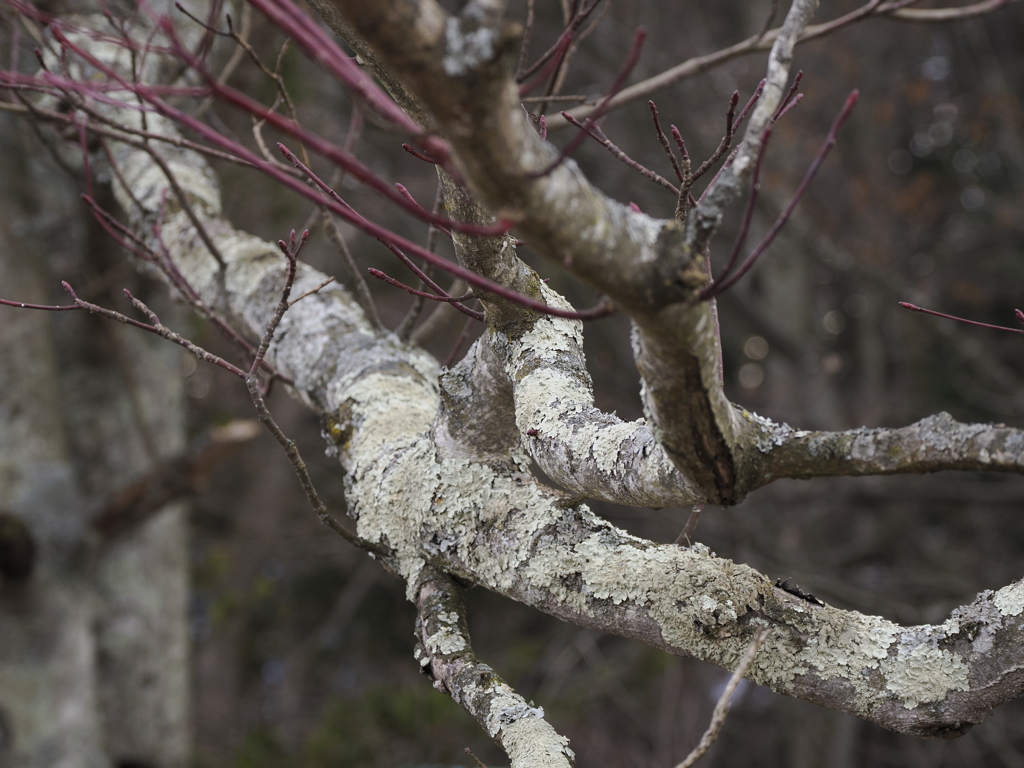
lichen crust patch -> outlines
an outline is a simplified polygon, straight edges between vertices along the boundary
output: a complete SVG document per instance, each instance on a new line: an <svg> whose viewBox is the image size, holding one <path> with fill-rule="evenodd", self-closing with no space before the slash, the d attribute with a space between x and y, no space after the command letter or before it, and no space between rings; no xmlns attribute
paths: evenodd
<svg viewBox="0 0 1024 768"><path fill-rule="evenodd" d="M1022 580L1002 588L996 592L993 598L993 602L999 610L1005 616L1017 616L1024 612L1024 580Z"/></svg>
<svg viewBox="0 0 1024 768"><path fill-rule="evenodd" d="M886 690L901 700L906 709L913 709L922 704L941 701L953 690L966 691L970 689L967 666L961 658L948 650L936 647L929 643L923 642L913 647L901 646L895 657L888 658L881 664L886 680Z"/></svg>

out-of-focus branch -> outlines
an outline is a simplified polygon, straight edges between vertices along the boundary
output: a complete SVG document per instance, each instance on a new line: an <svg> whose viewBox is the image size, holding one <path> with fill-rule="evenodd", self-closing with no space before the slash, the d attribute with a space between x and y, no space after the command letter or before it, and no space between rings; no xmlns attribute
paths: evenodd
<svg viewBox="0 0 1024 768"><path fill-rule="evenodd" d="M931 9L898 9L899 3L892 2L886 3L882 11L888 17L905 21L929 23L951 21L956 21L986 14L1021 0L986 0L974 4L951 8Z"/></svg>
<svg viewBox="0 0 1024 768"><path fill-rule="evenodd" d="M197 441L186 454L162 463L149 473L115 492L96 507L90 515L90 526L105 539L113 539L134 528L171 502L183 496L193 494L203 488L214 470L244 444L254 439L259 432L258 424L252 420L239 420L210 430Z"/></svg>

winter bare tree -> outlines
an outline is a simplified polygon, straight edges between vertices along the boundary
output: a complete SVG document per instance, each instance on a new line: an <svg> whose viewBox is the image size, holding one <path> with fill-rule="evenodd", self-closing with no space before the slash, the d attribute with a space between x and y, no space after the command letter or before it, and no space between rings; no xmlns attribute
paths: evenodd
<svg viewBox="0 0 1024 768"><path fill-rule="evenodd" d="M1023 689L1024 581L983 592L940 623L909 626L829 605L797 587L711 553L695 531L702 504L730 507L777 480L962 471L1024 472L1024 431L1002 424L962 424L943 412L903 427L818 432L764 418L726 397L716 298L746 275L786 223L858 100L849 94L797 192L759 245L744 250L772 131L799 99L792 63L797 44L877 16L927 24L985 14L1009 3L996 0L950 9L922 9L905 0L874 0L844 16L815 25L816 0L793 0L778 29L769 23L744 42L624 88L643 47L642 31L605 94L558 117L543 116L597 1L565 2L565 32L532 67L518 59L525 31L500 0L474 0L453 12L430 0L312 0L319 20L286 0L250 2L345 89L368 121L404 136L412 153L437 166L442 213L383 182L346 147L332 143L300 123L283 82L272 107L234 89L219 70L223 15L197 2L185 8L76 9L60 16L8 0L12 63L0 80L4 109L30 120L58 161L80 173L95 221L129 250L136 265L222 331L239 355L230 361L200 349L137 297L123 314L79 289L95 263L68 262L68 304L45 303L31 261L8 251L0 261L5 365L0 404L0 557L4 569L0 663L0 745L14 765L107 765L113 760L183 766L188 754L183 517L175 484L210 461L209 445L172 479L161 467L184 450L179 396L165 367L174 343L239 376L261 418L280 441L321 520L403 580L418 613L416 659L437 689L452 696L505 751L513 766L573 766L574 752L543 715L472 652L462 591L474 584L575 624L709 662L771 689L914 736L957 738ZM300 261L304 232L274 245L235 227L226 215L211 160L227 161L313 202L337 235L339 221L382 242L420 279L410 292L457 309L485 329L461 359L445 366L419 344L418 310L393 331L385 328L356 269L341 284ZM571 156L582 142L596 140L621 156L597 125L602 115L733 57L767 54L766 76L747 104L732 98L723 142L706 164L690 159L679 133L657 129L677 180L629 163L676 196L675 215L658 219L595 188ZM629 319L645 417L629 422L596 408L583 348L586 321L614 312ZM318 414L344 477L351 531L323 507L292 441L276 426L263 398L275 380ZM588 508L588 499L649 508L695 506L676 544L658 544L618 529ZM456 264L366 215L341 187L344 176L452 238ZM594 309L577 311L516 254L524 244L598 293ZM201 115L213 100L259 120L252 148ZM712 242L730 206L743 210L735 245L712 263ZM131 490L136 520L114 501L88 508L102 484ZM55 344L43 311L69 311L79 330ZM121 372L98 374L87 346L116 357ZM721 723L727 695L694 759L703 754ZM149 578L121 586L142 560ZM16 349L48 349L27 365ZM80 372L59 383L58 360ZM14 189L5 188L4 210L18 210ZM219 446L241 439L228 431L209 438ZM458 279L448 291L438 284L440 270ZM17 56L32 37L38 60ZM282 139L276 151L263 137L272 130Z"/></svg>

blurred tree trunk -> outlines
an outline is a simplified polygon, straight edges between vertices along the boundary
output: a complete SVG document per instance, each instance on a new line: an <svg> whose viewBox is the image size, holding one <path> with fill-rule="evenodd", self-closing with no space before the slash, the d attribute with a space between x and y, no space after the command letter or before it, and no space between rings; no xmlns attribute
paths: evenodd
<svg viewBox="0 0 1024 768"><path fill-rule="evenodd" d="M180 352L166 343L78 313L13 312L0 325L0 505L12 530L23 523L36 550L31 572L0 575L0 766L185 766L189 760L190 736L188 669L188 571L186 507L173 503L113 540L99 535L90 525L91 516L125 483L182 451L185 437ZM23 124L0 122L0 206L13 214L0 223L0 285L5 293L39 303L66 303L58 284L66 279L85 295L118 304L121 287L146 292L139 279L118 265L116 248L89 219L65 176ZM0 543L0 560L12 556Z"/></svg>

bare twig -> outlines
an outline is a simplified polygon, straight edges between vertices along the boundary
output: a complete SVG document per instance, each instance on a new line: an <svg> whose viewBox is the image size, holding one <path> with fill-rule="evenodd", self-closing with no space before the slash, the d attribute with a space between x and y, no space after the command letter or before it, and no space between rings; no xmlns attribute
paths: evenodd
<svg viewBox="0 0 1024 768"><path fill-rule="evenodd" d="M246 53L245 46L239 45L235 49L218 74L218 80L227 81L238 67ZM243 3L241 11L241 31L236 33L240 39L247 42L251 30L253 13L251 4ZM202 117L214 102L213 97L209 97L196 109L196 115ZM231 14L225 14L229 29L233 32Z"/></svg>
<svg viewBox="0 0 1024 768"><path fill-rule="evenodd" d="M626 80L638 61L643 44L646 38L646 31L642 26L635 33L630 52L606 95L586 120L585 125L589 127L594 124L606 112L607 106L615 94L619 92ZM579 147L586 138L586 133L581 129L577 134L562 150L557 158L547 167L533 174L537 177L544 177L557 167Z"/></svg>
<svg viewBox="0 0 1024 768"><path fill-rule="evenodd" d="M983 328L1020 334L1024 334L1024 330L1020 329L994 325L971 320L940 312L923 308L907 302L899 302L899 306L909 310L956 321L962 323ZM1015 309L1014 311L1018 321L1024 324L1024 313L1019 309Z"/></svg>
<svg viewBox="0 0 1024 768"><path fill-rule="evenodd" d="M685 542L687 546L691 546L691 539L696 529L704 507L704 503L694 505L689 516L686 524L674 543L680 546Z"/></svg>
<svg viewBox="0 0 1024 768"><path fill-rule="evenodd" d="M403 319L395 329L396 336L404 341L408 340L416 323L420 317L425 305L425 297L416 297ZM428 228L425 249L431 252L436 252L437 236L442 230L431 224ZM443 202L442 190L439 184L435 194L433 209L434 213L438 212ZM432 271L432 266L428 264L426 271L429 276ZM421 282L421 289L427 286ZM448 237L451 237L451 233L447 232Z"/></svg>
<svg viewBox="0 0 1024 768"><path fill-rule="evenodd" d="M313 288L290 300L288 304L289 308L304 299L319 292L321 290L335 281L333 276L325 279Z"/></svg>
<svg viewBox="0 0 1024 768"><path fill-rule="evenodd" d="M289 298L294 283L299 252L310 234L306 230L298 237L293 229L288 244L280 240L278 244L287 261L285 284L282 289L274 314L269 322L249 371L242 375L259 418L283 448L314 512L322 523L356 546L385 558L391 555L390 550L380 544L366 540L342 526L328 511L318 494L295 442L286 436L277 424L266 405L258 374L277 328L290 305Z"/></svg>
<svg viewBox="0 0 1024 768"><path fill-rule="evenodd" d="M629 157L626 153L608 139L601 129L594 125L586 125L578 122L567 113L562 113L567 119L605 147L616 159L637 171L646 178L664 187L677 196L680 190L668 180Z"/></svg>
<svg viewBox="0 0 1024 768"><path fill-rule="evenodd" d="M422 345L430 340L456 317L450 310L448 304L441 303L436 306L419 327L415 328L410 334L409 338L413 343ZM460 278L456 278L446 291L449 295L460 294L466 290L467 284Z"/></svg>
<svg viewBox="0 0 1024 768"><path fill-rule="evenodd" d="M329 241L337 250L351 277L357 300L372 324L378 328L383 328L383 323L379 315L374 301L360 269L357 264L337 223L329 210L323 209L323 224L325 233Z"/></svg>
<svg viewBox="0 0 1024 768"><path fill-rule="evenodd" d="M760 647L769 635L769 629L763 629L752 641L742 657L719 698L713 711L711 722L701 738L698 744L682 762L678 764L675 768L691 768L697 761L703 757L717 738L729 712L731 696L752 664Z"/></svg>
<svg viewBox="0 0 1024 768"><path fill-rule="evenodd" d="M786 208L776 221L771 229L735 273L731 275L725 274L715 283L710 285L701 291L700 298L706 299L728 289L746 274L771 244L784 226L815 175L834 145L839 131L849 116L859 97L859 91L854 90L848 97L843 107L834 122L822 147L805 174ZM785 113L784 106L780 111L780 115Z"/></svg>
<svg viewBox="0 0 1024 768"><path fill-rule="evenodd" d="M520 54L516 69L515 80L520 83L520 74L523 70L535 21L535 0L527 0L527 12L524 31L520 47Z"/></svg>
<svg viewBox="0 0 1024 768"><path fill-rule="evenodd" d="M657 107L653 101L649 101L648 105L651 112L657 136L680 182L684 182L684 176L678 161L675 156L667 137L661 127ZM570 115L565 114L567 121Z"/></svg>
<svg viewBox="0 0 1024 768"><path fill-rule="evenodd" d="M475 298L474 294L470 292L460 296L439 295L426 292L415 289L389 276L380 270L373 268L369 268L368 271L372 276L393 286L400 288L413 295L425 299L441 302L465 302Z"/></svg>
<svg viewBox="0 0 1024 768"><path fill-rule="evenodd" d="M474 272L449 261L412 242L386 231L366 220L345 203L334 191L285 147L279 143L282 153L306 175L335 205L332 209L338 211L373 235L438 295L445 295L444 291L409 258L405 251L464 280L470 284L544 314L580 320L596 319L612 313L614 308L610 301L604 301L589 310L578 311L558 309L511 290ZM453 306L469 316L479 320L483 320L483 313L468 308L457 302L451 302ZM471 225L457 224L458 232Z"/></svg>

